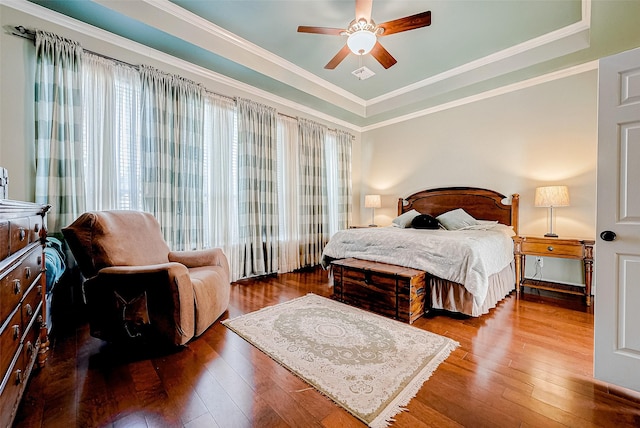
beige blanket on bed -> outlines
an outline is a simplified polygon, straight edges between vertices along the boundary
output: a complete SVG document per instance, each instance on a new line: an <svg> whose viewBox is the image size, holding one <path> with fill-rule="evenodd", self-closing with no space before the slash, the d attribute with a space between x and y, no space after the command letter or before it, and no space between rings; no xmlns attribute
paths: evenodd
<svg viewBox="0 0 640 428"><path fill-rule="evenodd" d="M390 227L350 229L336 233L325 247L323 254L323 264L327 264L332 259L346 258L351 257L409 267L425 271L438 277L461 284L473 295L478 305L482 304L486 298L489 281L489 276L503 270L513 259L513 242L511 237L513 233L510 227L498 224L488 230L432 230Z"/></svg>

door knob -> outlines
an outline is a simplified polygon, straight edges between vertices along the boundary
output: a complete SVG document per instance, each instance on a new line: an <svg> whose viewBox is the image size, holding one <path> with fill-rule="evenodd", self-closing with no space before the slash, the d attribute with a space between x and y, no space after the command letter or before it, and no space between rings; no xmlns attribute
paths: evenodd
<svg viewBox="0 0 640 428"><path fill-rule="evenodd" d="M605 241L613 241L616 239L616 235L615 232L611 231L603 231L600 235L601 239L602 239Z"/></svg>

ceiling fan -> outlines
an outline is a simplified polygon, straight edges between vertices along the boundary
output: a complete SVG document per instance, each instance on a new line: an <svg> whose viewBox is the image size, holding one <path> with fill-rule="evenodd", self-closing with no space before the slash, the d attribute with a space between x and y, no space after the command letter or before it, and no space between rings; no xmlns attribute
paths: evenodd
<svg viewBox="0 0 640 428"><path fill-rule="evenodd" d="M324 69L335 69L348 54L364 55L370 53L386 69L394 65L397 61L380 43L376 38L428 26L431 24L431 12L427 11L413 15L377 24L371 18L372 4L373 0L356 0L355 11L355 18L346 29L309 26L299 26L297 32L319 34L348 36L345 46L325 65Z"/></svg>

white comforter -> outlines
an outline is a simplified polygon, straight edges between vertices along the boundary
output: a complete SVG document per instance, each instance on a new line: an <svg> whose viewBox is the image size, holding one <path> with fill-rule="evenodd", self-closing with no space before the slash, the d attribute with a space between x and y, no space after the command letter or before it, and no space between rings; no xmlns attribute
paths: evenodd
<svg viewBox="0 0 640 428"><path fill-rule="evenodd" d="M330 258L335 259L352 257L409 267L425 271L438 277L461 284L473 295L477 304L481 305L486 298L490 275L499 272L511 263L514 257L513 253L512 228L499 224L484 230L460 230L454 231L388 227L351 229L337 232L326 246L323 253L323 263Z"/></svg>

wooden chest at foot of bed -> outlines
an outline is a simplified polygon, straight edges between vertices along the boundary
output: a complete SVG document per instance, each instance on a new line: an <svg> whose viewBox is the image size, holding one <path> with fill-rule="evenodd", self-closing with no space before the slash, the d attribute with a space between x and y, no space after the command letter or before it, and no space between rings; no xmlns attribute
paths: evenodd
<svg viewBox="0 0 640 428"><path fill-rule="evenodd" d="M332 298L356 307L378 313L405 322L412 323L426 312L425 302L429 301L426 297L426 272L410 268L388 264L351 258L336 260L332 262L334 288Z"/></svg>

